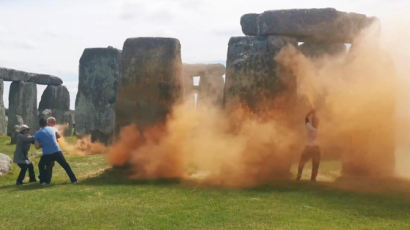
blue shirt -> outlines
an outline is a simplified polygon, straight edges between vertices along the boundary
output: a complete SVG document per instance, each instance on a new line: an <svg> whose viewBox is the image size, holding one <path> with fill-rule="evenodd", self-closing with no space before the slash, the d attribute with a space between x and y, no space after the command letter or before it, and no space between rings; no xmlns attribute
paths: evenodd
<svg viewBox="0 0 410 230"><path fill-rule="evenodd" d="M61 151L57 142L56 134L56 130L51 127L47 126L35 132L35 141L39 142L41 145L43 153L43 155L48 155Z"/></svg>

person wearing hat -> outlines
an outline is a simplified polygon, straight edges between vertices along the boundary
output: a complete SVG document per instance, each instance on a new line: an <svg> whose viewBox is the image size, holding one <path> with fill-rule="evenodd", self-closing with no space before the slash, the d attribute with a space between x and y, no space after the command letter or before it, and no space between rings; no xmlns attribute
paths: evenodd
<svg viewBox="0 0 410 230"><path fill-rule="evenodd" d="M28 157L28 153L30 149L30 145L35 143L34 142L34 137L29 134L30 129L29 126L22 124L17 135L17 139L16 148L14 154L14 161L20 168L21 169L16 182L16 185L22 185L26 174L27 169L28 169L30 178L29 182L36 182L34 170L32 162L30 161Z"/></svg>

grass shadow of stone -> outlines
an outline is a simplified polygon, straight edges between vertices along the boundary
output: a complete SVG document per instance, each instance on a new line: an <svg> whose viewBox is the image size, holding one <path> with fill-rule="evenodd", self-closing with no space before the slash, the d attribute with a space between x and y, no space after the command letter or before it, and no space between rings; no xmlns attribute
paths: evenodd
<svg viewBox="0 0 410 230"><path fill-rule="evenodd" d="M181 183L179 179L133 179L129 177L130 173L128 167L117 167L111 168L105 170L97 176L87 178L80 181L79 185L90 185L94 186L113 185L142 185L146 184L153 185L173 185Z"/></svg>

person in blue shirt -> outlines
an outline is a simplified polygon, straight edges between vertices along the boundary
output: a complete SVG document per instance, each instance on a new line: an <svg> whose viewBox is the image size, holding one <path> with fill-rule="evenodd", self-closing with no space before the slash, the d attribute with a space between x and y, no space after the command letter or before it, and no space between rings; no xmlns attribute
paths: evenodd
<svg viewBox="0 0 410 230"><path fill-rule="evenodd" d="M72 183L77 183L77 180L70 166L65 159L58 144L57 139L59 135L53 127L47 126L47 121L42 117L39 122L41 128L36 132L34 137L35 141L35 146L37 149L42 148L43 154L39 162L40 184L43 185L51 183L52 173L52 169L56 160L60 165L66 172L70 179Z"/></svg>

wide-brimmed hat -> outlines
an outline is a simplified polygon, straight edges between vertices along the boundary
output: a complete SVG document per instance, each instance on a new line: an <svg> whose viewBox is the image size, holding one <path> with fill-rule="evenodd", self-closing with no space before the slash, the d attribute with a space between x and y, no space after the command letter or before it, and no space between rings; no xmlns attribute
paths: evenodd
<svg viewBox="0 0 410 230"><path fill-rule="evenodd" d="M24 124L20 126L20 132L22 132L26 130L30 130L30 127L27 125Z"/></svg>

